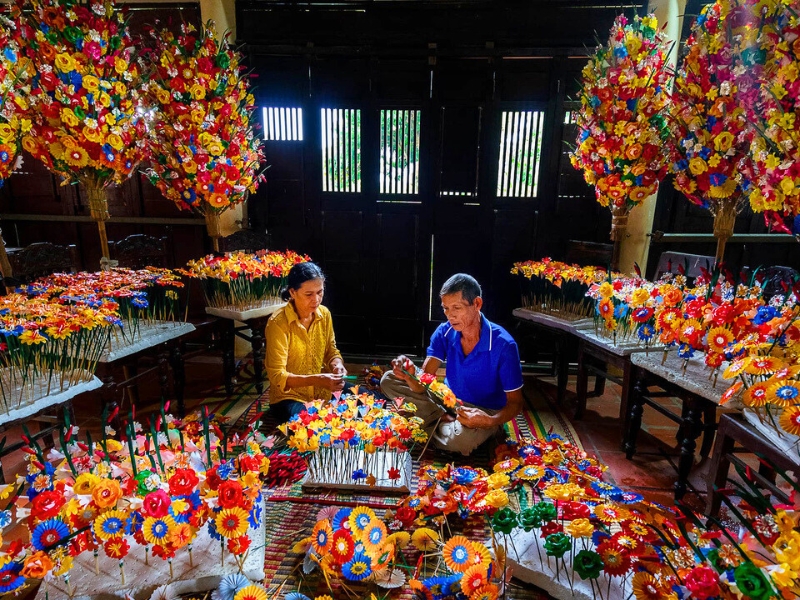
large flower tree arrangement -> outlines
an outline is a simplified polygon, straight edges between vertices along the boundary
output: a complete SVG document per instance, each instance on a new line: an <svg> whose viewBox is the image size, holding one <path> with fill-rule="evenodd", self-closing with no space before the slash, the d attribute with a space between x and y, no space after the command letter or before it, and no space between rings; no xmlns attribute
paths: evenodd
<svg viewBox="0 0 800 600"><path fill-rule="evenodd" d="M110 185L122 183L131 175L142 157L145 129L140 91L141 77L135 58L135 48L123 13L114 0L93 0L85 5L73 0L17 0L12 15L17 23L13 36L32 69L30 86L20 91L27 106L26 114L31 121L31 129L22 139L23 147L64 180L63 184L80 183L87 193L92 218L98 223L102 254L109 256L105 222L109 217L106 190Z"/></svg>
<svg viewBox="0 0 800 600"><path fill-rule="evenodd" d="M575 151L570 156L574 167L583 171L586 182L595 187L597 201L612 211L611 239L615 242L614 268L618 267L620 241L624 236L630 211L656 192L667 171L663 142L668 132L664 112L669 98L666 86L669 77L666 68L669 41L658 30L657 19L652 15L630 21L623 14L614 21L607 44L599 47L584 69L580 109L577 115L579 134Z"/></svg>
<svg viewBox="0 0 800 600"><path fill-rule="evenodd" d="M240 65L241 55L229 46L226 35L221 36L216 32L213 22L209 22L198 30L184 23L178 36L166 31L152 33L157 44L153 60L153 74L149 91L156 107L154 122L150 130L150 168L147 172L150 181L169 199L185 210L192 210L205 216L209 233L218 251L219 216L230 207L243 202L263 178L259 170L263 157L261 142L250 124L255 101L249 89L249 78Z"/></svg>
<svg viewBox="0 0 800 600"><path fill-rule="evenodd" d="M757 45L764 61L763 82L760 89L759 102L747 105L748 117L751 121L750 134L751 172L752 184L747 191L752 210L765 215L765 221L779 231L790 232L783 219L788 218L793 221L795 232L800 228L800 129L800 26L796 12L778 0L748 1L754 10L753 18L762 20Z"/></svg>
<svg viewBox="0 0 800 600"><path fill-rule="evenodd" d="M21 136L30 130L31 122L24 116L23 109L27 107L24 98L17 90L28 85L29 72L26 59L20 57L19 47L13 38L14 22L4 15L0 19L0 75L0 187L21 163ZM13 273L5 249L5 244L0 234L0 266L5 277L11 277Z"/></svg>
<svg viewBox="0 0 800 600"><path fill-rule="evenodd" d="M736 216L743 206L744 191L749 184L744 175L748 168L748 125L745 107L756 103L759 94L763 57L755 43L758 28L745 0L717 0L714 4L704 7L693 25L691 34L687 41L686 54L675 80L670 117L672 165L675 187L693 203L710 211L714 217L714 235L718 240L716 258L718 264L723 259L725 244L732 234Z"/></svg>

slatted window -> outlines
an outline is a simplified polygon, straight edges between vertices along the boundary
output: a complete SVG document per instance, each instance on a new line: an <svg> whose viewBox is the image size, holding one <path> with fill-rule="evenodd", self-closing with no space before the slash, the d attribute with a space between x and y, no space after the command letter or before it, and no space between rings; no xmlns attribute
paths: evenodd
<svg viewBox="0 0 800 600"><path fill-rule="evenodd" d="M302 108L274 107L263 107L262 112L264 139L270 141L303 141L303 117Z"/></svg>
<svg viewBox="0 0 800 600"><path fill-rule="evenodd" d="M501 116L501 128L497 192L498 197L532 198L537 196L544 115L544 111L504 111Z"/></svg>
<svg viewBox="0 0 800 600"><path fill-rule="evenodd" d="M338 192L357 193L361 191L361 109L348 109L322 108L321 112L322 142L322 184L323 192Z"/></svg>
<svg viewBox="0 0 800 600"><path fill-rule="evenodd" d="M421 110L381 110L380 121L380 194L390 194L415 195L419 193L420 131Z"/></svg>

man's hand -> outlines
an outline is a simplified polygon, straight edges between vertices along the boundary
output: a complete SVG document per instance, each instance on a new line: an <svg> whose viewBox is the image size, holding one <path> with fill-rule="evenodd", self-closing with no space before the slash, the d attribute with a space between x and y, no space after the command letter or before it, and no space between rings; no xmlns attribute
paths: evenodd
<svg viewBox="0 0 800 600"><path fill-rule="evenodd" d="M466 427L473 429L485 429L494 427L497 424L495 418L478 408L470 407L461 407L458 411L458 421Z"/></svg>
<svg viewBox="0 0 800 600"><path fill-rule="evenodd" d="M340 391L344 389L345 382L340 375L324 373L316 376L314 386L327 389L333 392Z"/></svg>
<svg viewBox="0 0 800 600"><path fill-rule="evenodd" d="M391 362L394 376L400 380L405 381L411 390L415 392L420 393L424 391L424 387L407 373L415 374L417 369L413 362L409 358L404 355L399 356Z"/></svg>

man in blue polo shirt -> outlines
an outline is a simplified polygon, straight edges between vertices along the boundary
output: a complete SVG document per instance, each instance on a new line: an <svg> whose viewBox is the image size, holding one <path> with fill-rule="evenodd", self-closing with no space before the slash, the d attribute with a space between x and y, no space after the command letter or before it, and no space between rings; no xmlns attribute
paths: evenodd
<svg viewBox="0 0 800 600"><path fill-rule="evenodd" d="M417 405L417 415L423 419L425 427L438 447L467 455L489 438L506 422L513 419L521 409L523 381L517 344L506 330L485 318L481 312L482 305L481 288L474 278L466 274L456 274L447 280L440 291L441 306L448 321L439 326L432 336L422 368L423 373L435 374L442 363L446 363L446 383L464 404L453 418L427 397L424 387L407 373L416 373L416 367L406 356L400 356L392 362L393 370L384 374L381 383L382 392L390 398L401 396Z"/></svg>

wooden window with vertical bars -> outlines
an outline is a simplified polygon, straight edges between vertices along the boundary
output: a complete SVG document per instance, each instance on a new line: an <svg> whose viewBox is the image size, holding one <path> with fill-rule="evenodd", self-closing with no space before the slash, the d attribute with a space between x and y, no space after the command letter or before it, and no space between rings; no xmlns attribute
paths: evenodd
<svg viewBox="0 0 800 600"><path fill-rule="evenodd" d="M501 123L497 191L497 197L532 198L537 196L540 165L544 111L503 111L501 115Z"/></svg>
<svg viewBox="0 0 800 600"><path fill-rule="evenodd" d="M415 195L419 193L421 111L410 109L389 109L380 111L380 194Z"/></svg>
<svg viewBox="0 0 800 600"><path fill-rule="evenodd" d="M336 192L361 193L361 109L321 108L322 180L322 192Z"/></svg>
<svg viewBox="0 0 800 600"><path fill-rule="evenodd" d="M294 107L262 107L262 113L264 140L270 141L303 141L303 115L302 108Z"/></svg>

